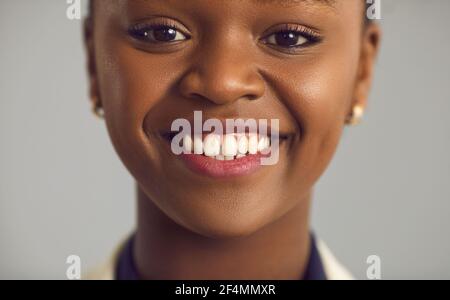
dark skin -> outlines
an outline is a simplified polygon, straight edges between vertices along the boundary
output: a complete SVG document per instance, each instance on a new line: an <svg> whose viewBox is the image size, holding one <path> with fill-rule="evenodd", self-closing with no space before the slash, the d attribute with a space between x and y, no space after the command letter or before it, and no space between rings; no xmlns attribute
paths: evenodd
<svg viewBox="0 0 450 300"><path fill-rule="evenodd" d="M381 33L377 23L363 24L364 3L359 0L337 0L331 4L324 1L297 1L283 4L278 1L200 0L178 1L177 0L94 1L94 16L86 22L85 35L89 61L90 93L92 102L103 108L108 132L119 157L136 181L138 205L136 239L134 257L140 275L145 279L299 279L303 275L309 255L309 213L314 186L330 162L355 105L365 108ZM205 118L280 119L280 131L288 136L288 140L280 145L280 158L277 164L264 167L251 175L222 179L215 179L190 172L167 148L159 133L170 128L171 122L180 117L192 120L194 110L201 110ZM177 33L172 41L144 41L135 31L159 23L175 28ZM302 33L298 48L286 47L286 40L273 38L283 29Z"/></svg>

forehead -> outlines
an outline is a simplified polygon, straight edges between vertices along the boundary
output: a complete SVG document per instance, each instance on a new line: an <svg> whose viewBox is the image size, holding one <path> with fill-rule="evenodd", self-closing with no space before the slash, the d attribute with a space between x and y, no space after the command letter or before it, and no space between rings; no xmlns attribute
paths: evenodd
<svg viewBox="0 0 450 300"><path fill-rule="evenodd" d="M335 3L336 0L238 0L241 1L249 1L257 5L277 4L283 6L294 6L302 4L313 5L319 5L333 7Z"/></svg>
<svg viewBox="0 0 450 300"><path fill-rule="evenodd" d="M197 18L198 20L221 21L230 20L240 16L245 18L254 17L267 19L284 17L294 19L297 17L319 16L323 18L329 18L352 19L357 15L361 15L364 7L365 0L110 0L106 1L102 0L90 0L92 5L90 8L99 7L92 10L97 14L116 16L120 15L125 16L139 16L144 17L152 15L156 11L161 15L176 13Z"/></svg>
<svg viewBox="0 0 450 300"><path fill-rule="evenodd" d="M243 4L243 2L247 2L244 4L250 4L261 7L268 6L288 7L301 6L310 6L323 7L334 8L337 1L338 2L342 0L205 0L201 1L191 0L188 1L176 0L118 0L104 1L90 0L90 8L92 12L96 1L99 5L108 6L122 6L137 4L137 5L152 4L165 3L171 5L178 5L184 2L192 4L192 2L196 2L197 5L199 1L209 5L221 4L226 1L230 3L232 2L237 3Z"/></svg>

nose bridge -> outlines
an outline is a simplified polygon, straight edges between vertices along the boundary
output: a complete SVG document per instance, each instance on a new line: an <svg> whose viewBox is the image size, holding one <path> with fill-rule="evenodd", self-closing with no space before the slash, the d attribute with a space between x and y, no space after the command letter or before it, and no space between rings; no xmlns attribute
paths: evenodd
<svg viewBox="0 0 450 300"><path fill-rule="evenodd" d="M195 59L192 60L190 71L184 77L181 85L184 95L189 97L198 96L205 98L217 104L224 104L232 102L242 98L247 98L251 100L260 98L264 93L265 86L263 79L258 72L257 67L253 58L251 52L246 44L249 40L242 39L238 33L227 32L213 34L200 43L196 51Z"/></svg>

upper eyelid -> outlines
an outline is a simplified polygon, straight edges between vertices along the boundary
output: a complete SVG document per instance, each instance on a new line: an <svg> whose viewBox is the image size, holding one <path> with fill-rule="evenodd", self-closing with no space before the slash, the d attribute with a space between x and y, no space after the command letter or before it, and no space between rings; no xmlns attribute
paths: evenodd
<svg viewBox="0 0 450 300"><path fill-rule="evenodd" d="M181 22L173 18L161 16L155 16L151 19L147 18L135 21L129 28L128 31L131 30L135 29L140 30L149 28L153 28L159 26L164 26L171 27L179 31L188 37L190 37L191 36L189 28L181 23Z"/></svg>
<svg viewBox="0 0 450 300"><path fill-rule="evenodd" d="M322 35L320 31L310 27L298 24L287 23L283 23L271 27L271 29L264 31L266 32L262 35L264 39L273 34L285 31L289 31L298 32L314 37L319 38L321 38Z"/></svg>

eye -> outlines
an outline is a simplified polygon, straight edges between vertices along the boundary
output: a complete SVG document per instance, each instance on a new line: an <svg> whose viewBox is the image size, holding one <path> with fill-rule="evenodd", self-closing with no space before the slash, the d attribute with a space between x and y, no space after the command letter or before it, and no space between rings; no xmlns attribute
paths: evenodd
<svg viewBox="0 0 450 300"><path fill-rule="evenodd" d="M274 46L282 48L299 48L303 47L319 42L321 39L319 35L314 31L310 29L303 27L299 25L285 25L284 28L267 36L263 39L265 43Z"/></svg>
<svg viewBox="0 0 450 300"><path fill-rule="evenodd" d="M137 25L133 27L129 30L129 34L134 38L145 42L154 43L169 43L178 41L187 40L189 37L173 26L162 24L155 24L151 25Z"/></svg>
<svg viewBox="0 0 450 300"><path fill-rule="evenodd" d="M301 34L293 31L282 31L270 35L267 39L267 43L283 47L288 47L301 46L309 42L307 41L310 41Z"/></svg>

